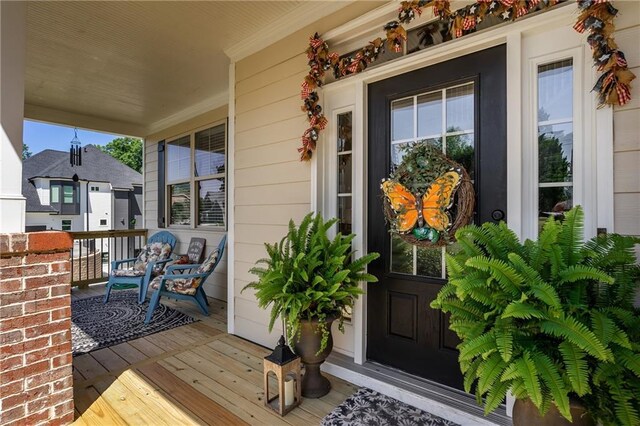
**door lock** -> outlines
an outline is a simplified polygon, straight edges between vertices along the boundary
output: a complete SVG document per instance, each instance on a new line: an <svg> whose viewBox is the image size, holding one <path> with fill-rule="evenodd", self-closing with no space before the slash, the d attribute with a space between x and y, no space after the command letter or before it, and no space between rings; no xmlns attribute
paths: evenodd
<svg viewBox="0 0 640 426"><path fill-rule="evenodd" d="M504 219L505 218L505 214L502 210L498 209L495 209L491 214L492 219L495 221L499 221Z"/></svg>

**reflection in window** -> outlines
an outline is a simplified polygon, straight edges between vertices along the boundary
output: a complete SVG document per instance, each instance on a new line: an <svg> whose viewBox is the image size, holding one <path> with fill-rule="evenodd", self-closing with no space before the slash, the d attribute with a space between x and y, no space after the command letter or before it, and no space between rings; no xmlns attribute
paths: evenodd
<svg viewBox="0 0 640 426"><path fill-rule="evenodd" d="M169 207L170 225L190 225L190 210L191 206L190 187L190 183L183 183L179 184L169 185Z"/></svg>
<svg viewBox="0 0 640 426"><path fill-rule="evenodd" d="M338 114L337 119L338 126L337 131L337 161L338 165L337 170L338 174L337 181L337 216L339 220L338 231L344 235L352 233L352 134L352 112L345 112L347 113Z"/></svg>
<svg viewBox="0 0 640 426"><path fill-rule="evenodd" d="M475 86L472 82L393 101L391 105L391 113L392 131L390 147L391 168L400 164L406 148L413 142L424 142L443 151L448 157L464 166L469 173L472 180L475 179ZM396 236L391 237L391 272L442 278L447 277L444 265L444 248L420 248L410 244Z"/></svg>
<svg viewBox="0 0 640 426"><path fill-rule="evenodd" d="M538 173L539 179L538 198L539 226L550 216L562 218L565 211L571 209L573 202L573 70L572 59L567 59L538 67L538 124Z"/></svg>
<svg viewBox="0 0 640 426"><path fill-rule="evenodd" d="M225 201L225 187L224 178L219 179L205 180L199 181L197 186L198 190L198 224L225 226L225 214L226 210Z"/></svg>

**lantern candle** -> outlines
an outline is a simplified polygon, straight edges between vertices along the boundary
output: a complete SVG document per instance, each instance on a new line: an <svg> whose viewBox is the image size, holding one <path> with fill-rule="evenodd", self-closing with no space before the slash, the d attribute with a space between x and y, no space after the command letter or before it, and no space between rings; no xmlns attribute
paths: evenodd
<svg viewBox="0 0 640 426"><path fill-rule="evenodd" d="M294 381L291 377L287 377L285 381L285 406L289 407L290 406L295 402L294 391Z"/></svg>

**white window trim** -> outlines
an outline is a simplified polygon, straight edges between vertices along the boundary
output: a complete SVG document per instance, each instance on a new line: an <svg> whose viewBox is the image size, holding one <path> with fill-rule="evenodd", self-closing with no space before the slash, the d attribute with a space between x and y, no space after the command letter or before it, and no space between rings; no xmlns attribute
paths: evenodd
<svg viewBox="0 0 640 426"><path fill-rule="evenodd" d="M166 139L165 146L189 135L190 141L190 166L189 170L190 176L188 179L179 179L172 181L165 179L165 216L167 219L167 228L174 229L194 229L205 230L215 232L226 232L229 226L229 222L228 218L229 210L228 202L229 198L228 182L229 170L228 166L229 160L229 127L227 119L222 119L179 134ZM195 134L201 131L224 124L225 140L225 172L220 174L216 174L204 176L195 176ZM195 197L197 182L204 180L214 179L223 177L225 181L225 226L206 224L198 224L198 212L197 214L199 200ZM189 183L190 195L193 198L190 206L190 225L170 224L170 207L169 186L182 183ZM165 154L165 159L164 166L166 171L168 166L169 156Z"/></svg>
<svg viewBox="0 0 640 426"><path fill-rule="evenodd" d="M312 209L331 215L336 190L329 180L336 172L330 168L332 155L326 152L334 143L335 132L334 123L338 111L353 110L353 232L357 234L353 248L360 254L366 253L367 205L367 154L366 150L367 120L366 92L368 84L501 44L507 44L507 141L507 166L508 217L511 227L520 238L535 236L530 216L537 216L537 210L532 210L531 198L537 196L537 172L533 177L530 161L537 158L537 133L535 157L530 154L532 143L526 142L531 121L530 115L525 119L524 104L529 98L523 75L530 62L523 54L523 36L546 31L550 28L572 28L577 10L575 4L569 2L555 9L505 25L499 25L465 37L432 47L369 69L363 73L326 84L321 91L320 100L326 115L331 119L326 131L322 133L316 154L312 157L311 174ZM590 123L590 128L584 123L582 136L584 143L580 157L574 154L575 163L581 162L574 174L574 184L580 187L580 195L573 198L585 206L587 219L585 226L587 237L595 231L595 225L613 230L613 114L611 108L597 110L595 95L588 96L589 87L596 81L596 72L589 61L588 46L584 40L581 49L580 82L584 84L573 94L581 99L575 103L574 116L579 109L582 114L574 118L575 122ZM354 41L353 33L364 34L355 29L383 24L393 12L391 5L387 5L325 34L325 38L331 45L366 44L365 39ZM354 308L352 345L354 362L361 364L366 361L366 296L359 298ZM426 23L427 19L418 19L416 25ZM549 51L555 49L555 43L546 46ZM595 170L586 177L584 170ZM597 192L586 188L597 188Z"/></svg>

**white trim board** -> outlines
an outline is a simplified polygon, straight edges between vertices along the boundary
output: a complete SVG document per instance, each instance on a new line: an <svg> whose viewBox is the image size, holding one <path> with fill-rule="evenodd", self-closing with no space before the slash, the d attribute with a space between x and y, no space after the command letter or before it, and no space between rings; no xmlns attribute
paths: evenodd
<svg viewBox="0 0 640 426"><path fill-rule="evenodd" d="M231 62L229 66L229 79L227 135L227 240L227 332L234 335L235 329L235 109L235 62Z"/></svg>

